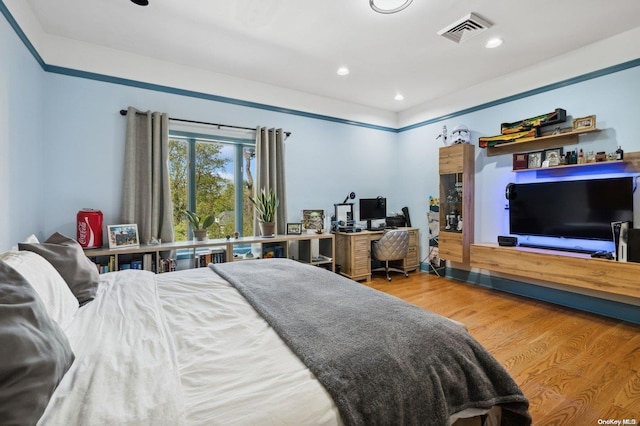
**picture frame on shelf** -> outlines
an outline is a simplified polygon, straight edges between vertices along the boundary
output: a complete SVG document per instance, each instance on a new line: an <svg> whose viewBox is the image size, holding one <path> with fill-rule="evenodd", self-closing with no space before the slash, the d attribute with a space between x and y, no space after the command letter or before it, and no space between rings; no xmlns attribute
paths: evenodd
<svg viewBox="0 0 640 426"><path fill-rule="evenodd" d="M114 225L107 225L107 232L109 244L109 248L121 248L139 246L140 244L137 224L116 224Z"/></svg>
<svg viewBox="0 0 640 426"><path fill-rule="evenodd" d="M308 210L302 210L302 226L304 230L311 230L315 231L323 228L324 214L324 209L310 209Z"/></svg>
<svg viewBox="0 0 640 426"><path fill-rule="evenodd" d="M563 148L555 148L553 149L549 149L544 151L544 159L548 164L549 167L552 167L560 165L561 160L563 153Z"/></svg>
<svg viewBox="0 0 640 426"><path fill-rule="evenodd" d="M528 169L533 169L542 167L542 161L543 151L539 151L535 152L529 152L527 156L528 160Z"/></svg>
<svg viewBox="0 0 640 426"><path fill-rule="evenodd" d="M582 131L591 130L595 129L596 125L596 115L584 116L586 117L575 118L573 121L573 131Z"/></svg>
<svg viewBox="0 0 640 426"><path fill-rule="evenodd" d="M302 233L302 223L287 223L287 226L286 231L287 235L301 235Z"/></svg>

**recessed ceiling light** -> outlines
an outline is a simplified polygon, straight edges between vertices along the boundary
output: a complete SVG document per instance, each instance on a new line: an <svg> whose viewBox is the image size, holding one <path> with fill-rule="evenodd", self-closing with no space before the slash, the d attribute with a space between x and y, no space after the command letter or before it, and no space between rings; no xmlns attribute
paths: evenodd
<svg viewBox="0 0 640 426"><path fill-rule="evenodd" d="M146 6L149 5L149 1L147 0L131 0L134 4L142 6Z"/></svg>
<svg viewBox="0 0 640 426"><path fill-rule="evenodd" d="M499 38L493 38L489 40L488 40L485 46L487 48L491 48L489 49L495 48L499 46L503 43L503 40Z"/></svg>
<svg viewBox="0 0 640 426"><path fill-rule="evenodd" d="M404 96L402 94L398 93L397 93L394 98L394 100L399 101L400 101L404 100Z"/></svg>
<svg viewBox="0 0 640 426"><path fill-rule="evenodd" d="M349 74L350 72L348 68L343 66L343 67L338 68L337 73L337 74L341 76L345 76Z"/></svg>

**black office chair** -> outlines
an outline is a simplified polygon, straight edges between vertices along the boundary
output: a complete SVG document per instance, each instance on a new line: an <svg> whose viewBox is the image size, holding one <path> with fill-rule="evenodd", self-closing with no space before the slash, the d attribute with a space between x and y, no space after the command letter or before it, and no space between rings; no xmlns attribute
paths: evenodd
<svg viewBox="0 0 640 426"><path fill-rule="evenodd" d="M382 237L378 240L372 242L372 259L379 261L384 262L384 267L373 269L372 272L379 271L385 271L387 280L392 281L389 272L392 271L404 273L406 278L409 274L401 269L393 268L389 267L389 262L391 261L404 259L407 255L409 243L409 234L407 230L395 229L393 230L386 230Z"/></svg>

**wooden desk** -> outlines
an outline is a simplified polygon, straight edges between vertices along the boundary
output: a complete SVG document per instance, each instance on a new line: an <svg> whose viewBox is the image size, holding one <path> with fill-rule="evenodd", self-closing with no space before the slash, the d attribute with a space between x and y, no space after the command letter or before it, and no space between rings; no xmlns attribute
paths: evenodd
<svg viewBox="0 0 640 426"><path fill-rule="evenodd" d="M370 281L371 277L371 242L380 239L384 232L383 230L375 231L365 231L349 233L339 232L335 233L336 256L335 261L336 265L340 265L340 273L349 278L355 280L365 280ZM390 262L390 266L409 272L419 269L419 228L399 228L409 230L409 247L407 256L404 259Z"/></svg>

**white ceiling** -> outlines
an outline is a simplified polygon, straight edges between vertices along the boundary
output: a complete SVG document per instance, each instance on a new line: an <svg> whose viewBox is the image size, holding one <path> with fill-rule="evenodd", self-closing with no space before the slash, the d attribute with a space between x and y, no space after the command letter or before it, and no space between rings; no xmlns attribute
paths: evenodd
<svg viewBox="0 0 640 426"><path fill-rule="evenodd" d="M318 96L352 103L394 113L398 113L487 81L502 77L640 26L640 0L415 0L405 11L392 15L377 14L370 9L367 0L150 0L150 6L140 7L126 0L26 0L42 31L42 38L70 39L134 54ZM472 12L494 23L490 29L460 44L439 36L437 32ZM502 37L505 43L497 49L485 49L483 44L491 37ZM344 78L335 74L338 66L348 66L352 72ZM396 93L403 93L405 100L398 102L393 99Z"/></svg>

